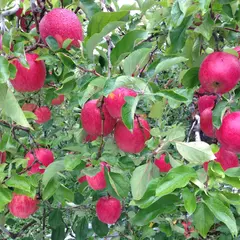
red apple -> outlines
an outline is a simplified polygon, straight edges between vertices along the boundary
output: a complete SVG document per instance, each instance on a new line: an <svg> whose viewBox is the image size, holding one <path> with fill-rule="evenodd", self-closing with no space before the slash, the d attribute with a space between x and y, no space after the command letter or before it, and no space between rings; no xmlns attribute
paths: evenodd
<svg viewBox="0 0 240 240"><path fill-rule="evenodd" d="M167 172L172 168L171 164L166 162L165 159L166 154L162 154L159 159L156 159L155 162L154 162L157 167L158 167L160 172Z"/></svg>
<svg viewBox="0 0 240 240"><path fill-rule="evenodd" d="M215 137L215 129L213 125L212 111L211 108L206 108L200 115L200 125L201 129L206 136L211 137Z"/></svg>
<svg viewBox="0 0 240 240"><path fill-rule="evenodd" d="M211 93L217 93L222 94L227 92L233 89L236 85L240 79L240 65L239 61L237 57L231 54L224 52L214 52L207 56L202 63L200 67L199 74L199 79L202 86L205 90Z"/></svg>
<svg viewBox="0 0 240 240"><path fill-rule="evenodd" d="M67 9L59 8L55 8L45 15L40 22L39 27L40 35L43 41L46 43L46 39L49 35L50 36L54 37L58 43L59 47L62 47L63 42L67 39L71 39L72 40L71 45L78 47L80 46L79 41L83 41L83 31L82 26L76 14L71 11Z"/></svg>
<svg viewBox="0 0 240 240"><path fill-rule="evenodd" d="M230 113L226 115L223 119L221 126L217 131L216 134L218 140L225 149L231 151L238 153L240 153L240 111L238 111L236 112Z"/></svg>
<svg viewBox="0 0 240 240"><path fill-rule="evenodd" d="M220 163L222 167L224 170L225 171L230 168L238 167L239 166L239 162L238 157L235 153L228 151L222 147L221 147L219 151L215 154L216 158L215 161ZM208 166L209 162L205 162L203 165L203 166L206 172L208 170Z"/></svg>
<svg viewBox="0 0 240 240"><path fill-rule="evenodd" d="M87 135L86 136L83 142L86 143L87 142L91 142L97 139L98 136L90 135L89 134Z"/></svg>
<svg viewBox="0 0 240 240"><path fill-rule="evenodd" d="M101 162L101 168L100 172L99 172L94 176L86 176L87 181L90 187L95 190L101 190L105 188L106 188L106 182L104 174L104 166L108 167L109 169L109 165L107 163L103 162Z"/></svg>
<svg viewBox="0 0 240 240"><path fill-rule="evenodd" d="M101 197L98 201L96 205L96 212L99 220L104 223L109 224L114 224L119 218L121 214L121 208L122 208L121 204L119 200L110 196L111 197Z"/></svg>
<svg viewBox="0 0 240 240"><path fill-rule="evenodd" d="M210 108L213 109L215 105L215 102L217 98L217 96L215 96L211 95L211 96L206 95L201 97L198 100L198 109L200 113L201 114L206 108Z"/></svg>
<svg viewBox="0 0 240 240"><path fill-rule="evenodd" d="M97 100L91 100L86 103L83 107L81 114L81 118L82 124L83 129L90 135L100 136L102 131L102 123L101 114L100 110L97 105L99 100L95 99ZM105 136L111 133L114 128L116 121L116 120L111 117L106 108L105 104L103 104L102 109L104 116L104 132L103 130L104 136Z"/></svg>
<svg viewBox="0 0 240 240"><path fill-rule="evenodd" d="M24 219L28 218L31 215L37 211L38 207L38 201L36 198L36 197L33 199L27 196L23 195L15 194L14 192L12 200L9 204L8 206L10 213L16 217Z"/></svg>
<svg viewBox="0 0 240 240"><path fill-rule="evenodd" d="M12 62L12 64L16 66L17 71L16 76L15 78L11 80L11 82L16 91L21 92L32 92L40 90L43 87L46 76L46 72L45 63L41 60L35 60L40 56L36 54L31 54L27 53L26 56L27 61L29 65L29 69L22 66L19 60L15 58Z"/></svg>
<svg viewBox="0 0 240 240"><path fill-rule="evenodd" d="M126 127L122 121L119 121L116 125L114 136L116 143L119 148L120 149L125 152L132 153L138 153L142 151L144 149L145 145L145 141L147 141L150 137L150 128L148 122L144 119L140 117L139 118L139 123L137 119L134 120L134 125L132 133L127 127Z"/></svg>
<svg viewBox="0 0 240 240"><path fill-rule="evenodd" d="M124 98L127 96L137 97L137 93L133 90L126 88L122 88L124 87L116 89L113 92L108 95L108 96L105 100L106 107L108 111L113 118L121 118L121 112L122 108L125 103L126 102Z"/></svg>
<svg viewBox="0 0 240 240"><path fill-rule="evenodd" d="M51 112L49 108L45 106L44 107L40 107L35 110L35 112L34 112L37 117L36 123L41 124L48 122L51 118Z"/></svg>
<svg viewBox="0 0 240 240"><path fill-rule="evenodd" d="M52 152L48 149L43 148L39 148L34 150L38 162L34 163L35 159L33 154L32 152L28 152L25 157L27 159L29 159L27 165L28 168L30 168L28 171L28 175L31 175L37 173L43 174L45 171L45 169L42 169L41 166L45 166L46 167L51 164L54 160L54 156Z"/></svg>
<svg viewBox="0 0 240 240"><path fill-rule="evenodd" d="M6 152L0 152L0 164L7 162L6 161Z"/></svg>
<svg viewBox="0 0 240 240"><path fill-rule="evenodd" d="M15 13L18 18L20 18L22 14L23 10L23 8L19 8L17 12ZM21 2L24 2L24 0L21 0Z"/></svg>
<svg viewBox="0 0 240 240"><path fill-rule="evenodd" d="M53 99L51 103L53 104L51 105L61 105L64 101L64 95L62 94L57 97L58 98Z"/></svg>
<svg viewBox="0 0 240 240"><path fill-rule="evenodd" d="M86 182L84 181L88 181L87 180L86 176L81 176L83 177L78 178L78 182L81 183Z"/></svg>
<svg viewBox="0 0 240 240"><path fill-rule="evenodd" d="M240 59L240 46L238 46L233 49L238 52L239 57Z"/></svg>
<svg viewBox="0 0 240 240"><path fill-rule="evenodd" d="M35 104L29 103L25 103L22 107L22 110L25 111L33 112L39 107Z"/></svg>

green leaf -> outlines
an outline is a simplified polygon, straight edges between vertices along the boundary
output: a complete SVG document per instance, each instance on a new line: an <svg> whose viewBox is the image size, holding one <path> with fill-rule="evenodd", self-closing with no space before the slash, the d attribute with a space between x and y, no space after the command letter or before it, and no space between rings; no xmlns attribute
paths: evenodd
<svg viewBox="0 0 240 240"><path fill-rule="evenodd" d="M236 167L234 168L230 168L225 171L225 174L230 177L239 177L240 175L240 167Z"/></svg>
<svg viewBox="0 0 240 240"><path fill-rule="evenodd" d="M31 185L27 178L28 177L17 175L12 175L11 178L6 181L6 185L9 187L11 187L27 191L28 192L30 192L31 188Z"/></svg>
<svg viewBox="0 0 240 240"><path fill-rule="evenodd" d="M215 197L207 197L207 195L204 199L204 202L217 219L225 224L229 229L233 236L237 236L238 232L236 221L232 212L231 211L219 198Z"/></svg>
<svg viewBox="0 0 240 240"><path fill-rule="evenodd" d="M170 46L169 50L171 53L175 53L179 51L184 47L186 40L187 36L186 35L186 31L191 24L192 24L192 19L190 15L189 17L185 18L180 26L171 30L170 33L171 46Z"/></svg>
<svg viewBox="0 0 240 240"><path fill-rule="evenodd" d="M186 210L190 215L195 211L197 206L196 202L196 198L193 192L190 191L187 187L182 190L182 195L184 203L184 206Z"/></svg>
<svg viewBox="0 0 240 240"><path fill-rule="evenodd" d="M194 67L188 70L187 71L184 75L181 81L182 81L183 86L187 88L192 88L198 85L199 83L198 75L199 69L198 67Z"/></svg>
<svg viewBox="0 0 240 240"><path fill-rule="evenodd" d="M176 142L176 146L178 151L182 157L191 163L198 164L198 165L202 164L206 161L213 160L216 158L211 149L210 145L205 142L191 142L187 143L183 142Z"/></svg>
<svg viewBox="0 0 240 240"><path fill-rule="evenodd" d="M145 0L142 5L141 8L141 10L143 14L148 10L154 5L156 4L156 1L154 0Z"/></svg>
<svg viewBox="0 0 240 240"><path fill-rule="evenodd" d="M161 120L163 112L165 108L166 104L166 100L164 99L161 100L156 102L152 105L149 115L150 118L157 119Z"/></svg>
<svg viewBox="0 0 240 240"><path fill-rule="evenodd" d="M189 182L192 179L196 178L197 176L196 172L191 168L185 165L171 169L166 176L161 179L158 183L158 187L156 189L156 196L161 197L171 193L176 189L185 187Z"/></svg>
<svg viewBox="0 0 240 240"><path fill-rule="evenodd" d="M43 191L42 196L43 200L47 200L52 197L55 193L59 186L59 180L58 182L57 177L54 177L50 179L50 180L44 188Z"/></svg>
<svg viewBox="0 0 240 240"><path fill-rule="evenodd" d="M55 161L49 165L46 169L43 175L43 180L42 178L43 185L45 185L46 186L51 179L59 172L64 170L65 169L64 162L65 161Z"/></svg>
<svg viewBox="0 0 240 240"><path fill-rule="evenodd" d="M147 188L148 184L153 178L157 177L158 173L155 172L158 171L158 170L155 165L149 162L136 168L133 172L131 180L131 189L134 201L135 200L140 200L143 196Z"/></svg>
<svg viewBox="0 0 240 240"><path fill-rule="evenodd" d="M138 95L137 97L126 96L125 99L126 103L123 106L121 110L121 112L122 120L124 124L129 130L133 130L134 116L139 99Z"/></svg>
<svg viewBox="0 0 240 240"><path fill-rule="evenodd" d="M209 12L208 15L207 13L202 24L196 28L195 29L194 31L201 34L201 35L209 41L211 39L212 35L213 28L214 26L214 22L211 17L210 14Z"/></svg>
<svg viewBox="0 0 240 240"><path fill-rule="evenodd" d="M171 141L169 142L176 141L183 141L185 138L185 127L181 126L177 126L172 128L167 132L166 139L166 141Z"/></svg>
<svg viewBox="0 0 240 240"><path fill-rule="evenodd" d="M221 101L219 102L218 102L212 112L213 121L213 125L217 128L219 128L221 126L222 120L226 111L228 104L228 102L226 101Z"/></svg>
<svg viewBox="0 0 240 240"><path fill-rule="evenodd" d="M64 202L65 200L69 202L73 202L74 200L74 193L68 188L61 184L60 185L57 189L55 195L58 199L59 201Z"/></svg>
<svg viewBox="0 0 240 240"><path fill-rule="evenodd" d="M200 202L200 203L197 204L197 206L196 210L193 215L193 222L196 229L198 230L202 237L206 237L208 232L214 223L214 216L210 210L209 210L205 204Z"/></svg>
<svg viewBox="0 0 240 240"><path fill-rule="evenodd" d="M9 117L19 125L23 126L24 127L30 128L32 129L27 120L25 116L14 95L10 89L8 89L6 84L0 84L0 107L5 114L5 115Z"/></svg>
<svg viewBox="0 0 240 240"><path fill-rule="evenodd" d="M65 224L63 223L61 223L61 225L55 229L52 229L52 231L51 240L64 240L65 238Z"/></svg>
<svg viewBox="0 0 240 240"><path fill-rule="evenodd" d="M152 94L156 96L161 96L166 98L169 99L175 100L177 101L184 102L188 100L186 97L179 94L174 91L174 89L170 89L172 90L160 90L156 93Z"/></svg>
<svg viewBox="0 0 240 240"><path fill-rule="evenodd" d="M129 179L121 174L112 172L108 172L108 175L109 181L116 194L119 196L117 197L123 198L127 197L130 190L130 188Z"/></svg>
<svg viewBox="0 0 240 240"><path fill-rule="evenodd" d="M5 206L10 202L11 202L12 198L12 192L7 188L0 187L0 212L4 210Z"/></svg>
<svg viewBox="0 0 240 240"><path fill-rule="evenodd" d="M95 94L103 90L104 87L107 80L107 78L103 77L99 77L94 79L93 79L88 85L84 92L82 97L79 101L79 103L82 107L88 99L89 99Z"/></svg>
<svg viewBox="0 0 240 240"><path fill-rule="evenodd" d="M107 236L108 232L109 232L108 225L102 222L96 217L94 217L92 221L92 226L93 230L99 237L103 237Z"/></svg>
<svg viewBox="0 0 240 240"><path fill-rule="evenodd" d="M110 56L111 62L114 66L115 65L119 63L122 60L130 53L132 52L135 46L136 42L136 40L143 39L147 38L148 34L146 31L140 30L134 30L129 32L116 44L111 53L111 58Z"/></svg>
<svg viewBox="0 0 240 240"><path fill-rule="evenodd" d="M101 42L103 37L105 37L108 33L112 32L115 28L119 27L125 24L125 22L121 21L117 21L115 22L111 22L109 23L104 27L100 33L96 33L93 35L87 40L86 47L89 58L92 59L93 57L93 51L99 42ZM98 26L98 23L97 24Z"/></svg>
<svg viewBox="0 0 240 240"><path fill-rule="evenodd" d="M1 79L0 81L3 82L7 82L9 77L9 63L5 57L1 56L0 57L0 67L1 65L0 72L0 79Z"/></svg>
<svg viewBox="0 0 240 240"><path fill-rule="evenodd" d="M51 50L55 52L55 51L59 50L59 47L58 43L54 37L50 36L49 36L45 39L47 43Z"/></svg>
<svg viewBox="0 0 240 240"><path fill-rule="evenodd" d="M83 11L86 15L88 19L91 19L92 18L95 13L96 15L96 13L101 11L101 9L98 5L98 4L93 1L95 0L81 0L79 3L80 6Z"/></svg>
<svg viewBox="0 0 240 240"><path fill-rule="evenodd" d="M139 226L143 226L150 223L153 220L159 215L161 214L165 214L173 212L176 209L177 203L180 199L177 196L173 195L170 194L170 195L165 196L160 199L154 203L149 207L138 211L136 215L131 219L129 220L133 223L132 224Z"/></svg>
<svg viewBox="0 0 240 240"><path fill-rule="evenodd" d="M84 217L79 220L78 221L76 225L75 233L76 235L76 240L83 240L87 239L88 231L88 222L86 218L87 217Z"/></svg>
<svg viewBox="0 0 240 240"><path fill-rule="evenodd" d="M85 162L81 160L81 156L77 155L74 155L70 154L72 155L67 155L64 159L64 164L65 168L67 171L71 171L75 169L77 166L81 165L83 167L85 166Z"/></svg>
<svg viewBox="0 0 240 240"><path fill-rule="evenodd" d="M59 209L54 209L54 210L50 212L48 222L51 228L55 229L59 227L60 227L63 222L62 211Z"/></svg>
<svg viewBox="0 0 240 240"><path fill-rule="evenodd" d="M155 70L155 75L163 71L168 69L177 64L184 62L186 62L188 59L184 57L173 57L175 58L170 58L162 61L158 64Z"/></svg>
<svg viewBox="0 0 240 240"><path fill-rule="evenodd" d="M124 71L126 75L130 75L131 76L135 71L139 71L148 61L149 59L149 55L151 51L151 49L147 48L143 48L132 52L129 56L125 58L123 66Z"/></svg>
<svg viewBox="0 0 240 240"><path fill-rule="evenodd" d="M127 11L121 11L119 12L99 12L94 15L91 19L88 25L87 33L89 38L90 37L94 35L94 34L102 32L102 31L109 23L114 22L123 21L126 16L127 16L129 12Z"/></svg>
<svg viewBox="0 0 240 240"><path fill-rule="evenodd" d="M76 66L76 65L70 57L63 53L57 53L56 55L58 56L64 65L70 69L74 69Z"/></svg>

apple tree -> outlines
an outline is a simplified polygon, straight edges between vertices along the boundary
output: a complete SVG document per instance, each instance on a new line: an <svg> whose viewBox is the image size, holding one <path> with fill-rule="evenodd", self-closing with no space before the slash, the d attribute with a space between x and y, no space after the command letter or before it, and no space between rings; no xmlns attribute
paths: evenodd
<svg viewBox="0 0 240 240"><path fill-rule="evenodd" d="M238 239L240 223L240 172L239 163L240 143L240 88L238 83L240 79L240 4L238 0L135 0L124 6L120 0L29 0L1 0L0 5L0 205L0 239L40 240L89 239L162 239L166 240L197 239Z"/></svg>

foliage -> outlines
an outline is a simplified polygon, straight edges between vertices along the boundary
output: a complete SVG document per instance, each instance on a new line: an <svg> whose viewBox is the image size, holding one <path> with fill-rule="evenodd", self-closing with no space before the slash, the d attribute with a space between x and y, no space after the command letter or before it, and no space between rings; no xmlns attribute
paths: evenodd
<svg viewBox="0 0 240 240"><path fill-rule="evenodd" d="M237 52L231 49L239 42L240 5L238 0L217 0L213 1L181 0L170 1L138 0L133 4L120 6L116 0L101 1L87 0L76 1L68 0L54 1L42 1L39 7L40 15L51 8L64 7L75 11L83 25L85 36L80 48L73 47L68 49L68 39L60 49L54 37L49 37L45 45L39 38L38 29L29 29L34 20L33 14L23 15L31 8L29 1L20 2L24 12L21 19L13 15L6 17L6 27L10 30L3 33L3 47L0 58L0 151L7 151L7 162L0 165L0 239L38 240L50 235L52 239L98 239L107 236L113 239L203 239L237 239L240 224L240 198L237 190L240 186L239 167L224 172L219 163L212 161L209 165L209 171L205 172L202 166L205 161L214 160L217 145L205 137L203 142L196 141L190 129L196 112L197 90L199 86L198 73L200 64L206 55L217 50L225 51L237 56ZM81 125L80 116L83 105L90 99L106 96L115 89L122 86L129 87L139 93L137 98L128 97L122 111L123 121L128 128L132 129L134 116L137 114L147 119L151 127L151 138L147 141L146 148L139 154L127 154L118 149L111 134L103 138L99 137L93 142L84 143L86 135ZM39 59L44 60L47 68L47 76L44 87L40 91L32 93L20 93L15 91L8 82L16 75L16 69L11 63L11 59L18 58L26 66L25 52L34 52L40 55ZM27 220L20 220L12 216L8 211L7 204L11 201L13 191L33 197L37 194L40 201L39 210ZM100 222L96 216L95 206L98 199L108 193L122 202L122 215L116 224L108 225ZM29 176L25 170L27 161L24 157L27 152L39 146L52 149L56 160L47 167L43 175L38 174ZM239 110L239 87L232 91L224 95L214 110L214 126L220 127L224 109ZM80 184L77 179L84 175L94 176L99 170L99 161L108 163L111 167L110 173L105 170L107 186L104 190L94 191L84 182ZM21 105L32 102L40 106L50 106L52 116L51 120L42 125L35 124L34 114L22 110ZM167 173L160 173L153 161L163 153L167 154L166 160L174 167ZM65 102L58 106L51 106L51 101L60 94L64 94ZM183 227L182 222L191 222L195 230L190 232ZM0 9L7 9L12 1L0 1ZM21 20L26 21L27 29L22 29ZM85 168L86 163L91 163L95 168Z"/></svg>

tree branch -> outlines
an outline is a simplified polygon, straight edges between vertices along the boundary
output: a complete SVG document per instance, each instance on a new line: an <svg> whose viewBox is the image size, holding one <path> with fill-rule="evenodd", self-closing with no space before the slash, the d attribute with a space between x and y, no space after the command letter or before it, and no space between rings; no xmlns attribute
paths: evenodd
<svg viewBox="0 0 240 240"><path fill-rule="evenodd" d="M103 76L102 75L98 73L95 69L92 70L86 69L80 66L77 66L77 69L78 67L81 71L91 73L99 77Z"/></svg>

